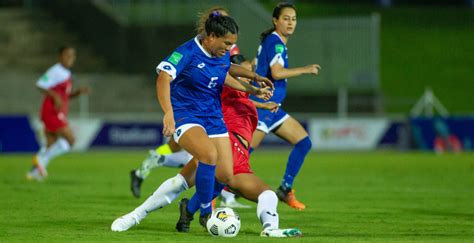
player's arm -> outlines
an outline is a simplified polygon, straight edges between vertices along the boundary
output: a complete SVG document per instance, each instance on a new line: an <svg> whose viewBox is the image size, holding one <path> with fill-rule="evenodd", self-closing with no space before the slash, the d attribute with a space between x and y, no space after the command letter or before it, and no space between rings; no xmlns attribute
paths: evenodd
<svg viewBox="0 0 474 243"><path fill-rule="evenodd" d="M44 94L47 96L51 97L53 99L54 103L56 109L59 110L62 108L62 101L58 93L50 89L48 89L42 88L38 86L37 88Z"/></svg>
<svg viewBox="0 0 474 243"><path fill-rule="evenodd" d="M91 91L92 90L88 87L81 87L77 89L72 92L71 93L69 96L71 98L75 98L81 95L85 94L89 94Z"/></svg>
<svg viewBox="0 0 474 243"><path fill-rule="evenodd" d="M275 64L271 66L271 71L272 77L276 80L277 80L294 77L297 76L304 74L310 74L317 75L319 71L320 67L318 64L313 64L302 67L292 68L285 68L279 63L275 63Z"/></svg>
<svg viewBox="0 0 474 243"><path fill-rule="evenodd" d="M261 109L265 109L269 110L273 113L278 111L278 109L282 105L274 102L266 102L264 103L252 100L251 101L255 106L257 108Z"/></svg>
<svg viewBox="0 0 474 243"><path fill-rule="evenodd" d="M175 127L174 114L172 109L170 93L170 84L172 80L172 76L167 73L162 71L159 74L156 81L156 93L158 101L164 113L163 124L163 134L166 136L171 136L175 131Z"/></svg>
<svg viewBox="0 0 474 243"><path fill-rule="evenodd" d="M240 77L247 78L253 80L255 80L260 86L265 87L269 87L274 90L273 82L271 82L268 78L260 76L260 75L241 66L236 64L231 64L229 71L230 75L234 77Z"/></svg>
<svg viewBox="0 0 474 243"><path fill-rule="evenodd" d="M269 87L262 88L256 87L244 81L239 80L234 78L228 73L225 80L224 84L227 86L237 90L249 93L258 97L262 99L267 100L271 97L273 93Z"/></svg>

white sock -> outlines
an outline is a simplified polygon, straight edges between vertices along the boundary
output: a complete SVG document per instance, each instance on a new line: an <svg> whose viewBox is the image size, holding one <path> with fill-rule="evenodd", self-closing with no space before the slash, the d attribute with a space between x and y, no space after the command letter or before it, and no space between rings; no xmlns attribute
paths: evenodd
<svg viewBox="0 0 474 243"><path fill-rule="evenodd" d="M229 203L230 202L235 201L235 194L224 189L221 191L221 195L222 199L225 203Z"/></svg>
<svg viewBox="0 0 474 243"><path fill-rule="evenodd" d="M192 159L192 155L187 152L188 151L183 150L178 152L163 156L165 157L164 160L163 165L169 167L182 167L185 165Z"/></svg>
<svg viewBox="0 0 474 243"><path fill-rule="evenodd" d="M71 147L67 140L63 138L59 138L58 140L43 152L38 154L38 157L39 161L43 166L45 168L47 167L50 161L58 156L70 151Z"/></svg>
<svg viewBox="0 0 474 243"><path fill-rule="evenodd" d="M170 178L161 184L155 192L149 197L138 207L133 211L137 216L139 221L143 219L150 212L168 205L178 197L181 193L189 188L184 177L180 174L178 174L174 177Z"/></svg>
<svg viewBox="0 0 474 243"><path fill-rule="evenodd" d="M258 196L257 215L261 222L263 229L279 229L279 217L277 211L278 199L275 193L271 190L267 190L263 192Z"/></svg>

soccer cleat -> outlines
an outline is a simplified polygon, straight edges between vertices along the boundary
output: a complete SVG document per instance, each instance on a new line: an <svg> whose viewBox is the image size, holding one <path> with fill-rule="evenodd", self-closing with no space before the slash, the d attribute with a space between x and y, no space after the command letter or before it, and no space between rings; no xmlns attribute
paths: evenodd
<svg viewBox="0 0 474 243"><path fill-rule="evenodd" d="M39 174L43 177L47 177L47 172L45 168L43 166L39 161L39 159L37 155L36 154L33 158L32 162L34 167L38 170Z"/></svg>
<svg viewBox="0 0 474 243"><path fill-rule="evenodd" d="M38 169L37 171L36 167L33 167L30 172L29 171L26 175L26 179L29 181L34 181L43 182L45 178L39 174Z"/></svg>
<svg viewBox="0 0 474 243"><path fill-rule="evenodd" d="M134 197L139 198L141 193L141 185L143 181L144 180L136 175L136 170L132 170L130 173L131 181L131 190Z"/></svg>
<svg viewBox="0 0 474 243"><path fill-rule="evenodd" d="M201 225L202 226L207 229L207 223L211 215L211 213L207 213L209 214L202 215L200 216L199 221L199 222Z"/></svg>
<svg viewBox="0 0 474 243"><path fill-rule="evenodd" d="M289 205L289 206L298 210L303 210L307 207L304 204L297 200L295 195L295 191L291 189L283 190L284 189L281 186L277 189L276 193L280 201L282 201Z"/></svg>
<svg viewBox="0 0 474 243"><path fill-rule="evenodd" d="M220 203L220 207L238 208L252 208L252 206L240 203L236 200L232 200L229 202L224 201L226 200L222 200Z"/></svg>
<svg viewBox="0 0 474 243"><path fill-rule="evenodd" d="M277 238L296 237L300 237L303 235L301 231L297 229L270 229L266 228L268 229L263 230L260 235L262 237L273 237Z"/></svg>
<svg viewBox="0 0 474 243"><path fill-rule="evenodd" d="M117 232L122 232L127 230L132 227L136 225L140 222L137 216L132 212L131 213L124 215L118 218L113 222L111 226L111 230Z"/></svg>
<svg viewBox="0 0 474 243"><path fill-rule="evenodd" d="M190 228L191 221L193 220L193 216L187 209L188 201L190 201L186 198L184 198L179 202L180 217L176 225L176 228L178 232L189 232Z"/></svg>

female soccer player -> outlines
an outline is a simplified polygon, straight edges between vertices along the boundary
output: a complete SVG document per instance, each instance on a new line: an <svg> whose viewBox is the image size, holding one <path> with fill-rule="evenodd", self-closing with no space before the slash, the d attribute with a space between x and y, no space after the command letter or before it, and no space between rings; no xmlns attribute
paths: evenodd
<svg viewBox="0 0 474 243"><path fill-rule="evenodd" d="M213 192L217 188L222 189L224 184L232 184L232 156L227 129L222 118L220 95L224 85L267 99L273 94L268 88L258 88L232 78L229 72L230 64L229 51L231 46L237 41L238 27L235 21L230 17L212 13L206 22L205 27L206 35L196 37L177 48L174 52L158 65L157 70L158 74L156 91L159 103L164 113L163 124L163 135L170 136L184 149L194 156L199 161L196 173L196 196L191 199L188 205L190 211L200 209L201 217L207 219L211 212L211 204ZM246 70L248 75L242 75L249 78L255 78L254 72Z"/></svg>
<svg viewBox="0 0 474 243"><path fill-rule="evenodd" d="M76 58L76 52L74 48L70 46L64 46L59 49L59 62L52 66L47 71L35 84L45 96L42 105L40 115L42 121L44 125L44 131L46 139L46 146L41 148L37 154L33 158L33 168L27 174L27 179L41 181L47 177L47 166L52 159L69 151L73 145L75 140L74 135L68 124L67 115L68 115L69 99L76 97L82 94L86 94L90 91L88 87L82 87L72 92L72 78L70 68L74 65Z"/></svg>
<svg viewBox="0 0 474 243"><path fill-rule="evenodd" d="M273 97L270 100L279 104L283 103L286 93L287 78L298 76L304 74L318 74L320 66L316 64L312 64L304 67L288 68L288 57L286 45L289 37L293 34L297 24L296 15L296 10L294 5L286 3L280 3L273 9L273 28L263 32L261 36L261 43L258 49L256 61L256 72L260 75L267 77L273 81L275 88ZM277 190L277 194L280 199L292 207L301 210L305 209L305 205L297 200L292 189L294 179L298 173L302 165L307 154L312 146L311 140L302 125L295 119L290 116L280 108L275 114L263 109L258 109L258 114L259 122L251 143L251 151L259 146L265 135L271 131L294 146L289 156L287 164L286 171L281 184ZM252 96L252 100L261 101L259 98Z"/></svg>
<svg viewBox="0 0 474 243"><path fill-rule="evenodd" d="M221 97L224 120L228 128L229 134L231 140L233 159L234 163L233 167L234 177L232 186L242 195L248 199L257 202L257 216L262 224L263 229L261 233L262 237L294 237L302 235L301 231L294 229L279 229L279 217L277 211L278 198L274 192L258 177L254 175L250 167L248 150L253 131L256 129L258 119L255 106L248 98L248 94L226 87L224 87ZM193 159L184 167L178 175L165 181L144 203L131 212L115 220L110 228L114 231L125 231L137 224L146 217L148 213L168 205L179 196L181 192L188 189L194 185L194 181L196 170L197 160ZM188 199L183 199L180 204L180 219L176 227L179 232L188 232L191 220L193 219L193 214L188 211L186 206L188 202ZM273 102L259 104L259 107L275 112L279 106ZM242 65L250 69L251 67L250 62L243 62ZM242 55L239 59L243 59ZM205 223L200 220L200 223Z"/></svg>
<svg viewBox="0 0 474 243"><path fill-rule="evenodd" d="M163 144L154 150L150 150L148 156L142 163L138 169L131 171L130 175L131 179L131 183L130 187L133 195L138 198L141 193L141 185L152 169L162 166L171 167L182 167L193 157L186 151L181 149L181 147L171 138L168 143ZM216 12L224 16L228 16L228 12L225 8L218 6L209 9L199 14L199 20L197 21L196 28L198 35L205 36L205 23L211 13ZM247 208L250 206L242 204L235 200L235 195L223 190L221 204L223 206L243 208ZM230 56L232 64L239 64L242 62L240 52L236 44L234 44L230 50ZM236 67L236 65L231 65L230 69L231 73ZM251 68L247 68L247 70L252 70Z"/></svg>

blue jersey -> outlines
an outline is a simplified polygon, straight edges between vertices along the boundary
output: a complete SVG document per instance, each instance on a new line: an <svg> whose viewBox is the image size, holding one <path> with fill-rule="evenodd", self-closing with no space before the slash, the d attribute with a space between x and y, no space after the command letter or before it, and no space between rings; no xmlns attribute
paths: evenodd
<svg viewBox="0 0 474 243"><path fill-rule="evenodd" d="M288 62L287 47L276 32L273 32L264 39L261 43L258 49L256 61L256 72L260 75L268 78L273 81L275 89L273 95L270 100L278 103L282 103L286 96L286 87L287 79L274 80L271 73L271 68L274 64L278 63L284 67L284 68L288 68ZM252 96L251 99L262 102L266 102L256 97Z"/></svg>
<svg viewBox="0 0 474 243"><path fill-rule="evenodd" d="M222 57L212 57L202 46L199 42L198 36L193 39L188 41L179 47L163 61L157 67L157 72L163 71L169 74L173 79L170 88L172 108L175 113L181 113L185 112L197 117L211 117L222 118L222 114L220 97L225 79L230 66L230 60L229 53Z"/></svg>

